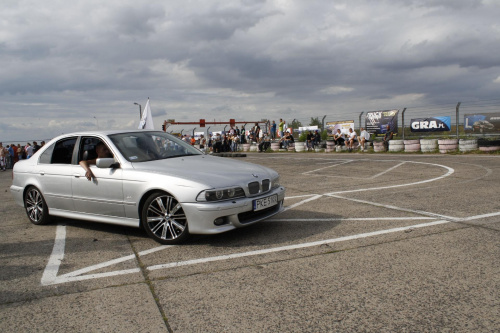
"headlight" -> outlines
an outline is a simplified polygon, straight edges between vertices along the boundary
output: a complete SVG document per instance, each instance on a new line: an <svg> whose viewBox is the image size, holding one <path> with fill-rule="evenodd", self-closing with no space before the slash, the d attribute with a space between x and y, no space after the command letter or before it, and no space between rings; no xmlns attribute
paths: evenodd
<svg viewBox="0 0 500 333"><path fill-rule="evenodd" d="M279 176L275 178L272 181L271 185L271 189L274 189L280 186L280 180Z"/></svg>
<svg viewBox="0 0 500 333"><path fill-rule="evenodd" d="M228 200L245 196L244 190L240 187L233 187L235 188L230 188L210 190L202 191L197 197L197 201L217 201Z"/></svg>

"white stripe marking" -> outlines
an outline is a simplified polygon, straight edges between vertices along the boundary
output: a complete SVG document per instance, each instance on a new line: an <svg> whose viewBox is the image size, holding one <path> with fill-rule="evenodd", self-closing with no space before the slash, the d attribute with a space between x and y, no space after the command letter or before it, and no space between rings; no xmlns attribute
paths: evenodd
<svg viewBox="0 0 500 333"><path fill-rule="evenodd" d="M374 179L380 176L384 175L384 174L389 172L406 163L407 162L402 162L397 165L390 168L380 173L368 178L369 179Z"/></svg>
<svg viewBox="0 0 500 333"><path fill-rule="evenodd" d="M316 195L308 199L303 200L299 202L285 208L284 211L286 211L294 208L303 204L320 198L323 195Z"/></svg>
<svg viewBox="0 0 500 333"><path fill-rule="evenodd" d="M435 218L446 219L452 221L458 221L461 219L454 217L424 211L408 209L395 206L377 203L374 202L357 199L352 198L348 198L331 194L327 195L325 196L327 196L356 202L390 209L407 212L422 215L431 216Z"/></svg>
<svg viewBox="0 0 500 333"><path fill-rule="evenodd" d="M432 217L383 217L381 218L307 218L285 219L287 218L281 219L268 219L263 223L270 222L317 222L338 221L385 221L390 220L388 221L415 220L436 220Z"/></svg>
<svg viewBox="0 0 500 333"><path fill-rule="evenodd" d="M52 281L56 280L58 271L61 263L64 257L65 242L66 234L66 227L62 225L58 225L56 229L56 236L54 245L53 250L50 257L47 265L42 276L41 283L43 285L48 285L52 283Z"/></svg>
<svg viewBox="0 0 500 333"><path fill-rule="evenodd" d="M312 173L329 168L330 168L345 164L353 162L351 161L353 160L348 160L346 161L332 165L331 165L324 167L309 171L301 173L304 175L307 175L311 173Z"/></svg>
<svg viewBox="0 0 500 333"><path fill-rule="evenodd" d="M422 224L383 230L367 233L341 237L340 238L330 239L306 243L285 246L267 249L217 256L197 259L150 266L147 270L154 270L178 267L205 263L239 258L259 255L279 252L306 248L345 241L353 240L375 236L408 230L412 229L428 227L443 224L450 223L450 221L442 220Z"/></svg>
<svg viewBox="0 0 500 333"><path fill-rule="evenodd" d="M416 163L423 164L432 165L444 168L448 170L447 173L438 177L421 181L410 183L378 187L361 189L341 191L326 193L323 195L331 195L347 193L351 193L367 191L380 190L385 189L402 187L422 184L442 179L449 176L454 173L454 169L443 165L429 163L423 162L416 162L412 161L411 163Z"/></svg>

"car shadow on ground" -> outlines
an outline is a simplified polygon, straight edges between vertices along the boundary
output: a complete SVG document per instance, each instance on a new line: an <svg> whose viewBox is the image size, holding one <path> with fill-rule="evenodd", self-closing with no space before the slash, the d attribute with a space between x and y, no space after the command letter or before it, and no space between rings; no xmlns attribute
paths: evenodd
<svg viewBox="0 0 500 333"><path fill-rule="evenodd" d="M316 235L324 233L334 228L340 223L339 220L343 216L315 212L313 217L315 221L307 221L311 218L311 211L306 211L294 210L294 217L289 219L285 218L281 218L279 214L269 219L245 227L232 230L220 234L206 235L192 235L185 241L177 245L208 245L214 247L229 247L234 248L259 245L270 245L287 244L291 242L300 241L313 238ZM87 221L69 219L65 218L53 217L49 226L60 225L64 225L79 229L113 234L132 237L131 241L137 239L141 241L150 240L152 246L159 246L160 244L151 239L142 228L126 227ZM96 242L101 241L102 235L94 234L96 235L89 234L84 238L89 242ZM304 220L300 220L299 216L307 216ZM107 238L106 242L114 242ZM116 242L121 243L118 239Z"/></svg>
<svg viewBox="0 0 500 333"><path fill-rule="evenodd" d="M215 247L230 247L235 248L248 246L263 245L267 246L271 245L286 244L291 242L302 241L313 238L317 235L328 231L336 227L339 223L341 216L329 214L315 213L313 219L323 219L326 221L309 221L301 220L296 217L292 219L280 218L279 214L274 217L246 227L232 230L224 233L213 235L192 235L188 242L191 244L198 244L209 245ZM294 216L307 216L310 218L311 213L298 210L294 210Z"/></svg>

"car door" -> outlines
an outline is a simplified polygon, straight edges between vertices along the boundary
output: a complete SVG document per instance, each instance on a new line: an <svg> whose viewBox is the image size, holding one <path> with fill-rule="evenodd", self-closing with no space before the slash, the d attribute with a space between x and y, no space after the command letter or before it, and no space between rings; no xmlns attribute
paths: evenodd
<svg viewBox="0 0 500 333"><path fill-rule="evenodd" d="M57 209L71 211L74 209L72 197L72 158L77 137L68 137L57 141L45 150L40 156L36 167L34 171L39 179L41 190L48 205L49 209Z"/></svg>
<svg viewBox="0 0 500 333"><path fill-rule="evenodd" d="M121 168L99 168L95 165L90 165L90 168L95 177L90 182L85 176L85 170L79 165L73 165L72 187L73 191L73 200L75 211L90 214L104 216L125 217L123 190L123 172ZM79 145L78 161L87 158L88 160L95 158L95 148L97 144L103 140L97 137L89 136L81 138Z"/></svg>

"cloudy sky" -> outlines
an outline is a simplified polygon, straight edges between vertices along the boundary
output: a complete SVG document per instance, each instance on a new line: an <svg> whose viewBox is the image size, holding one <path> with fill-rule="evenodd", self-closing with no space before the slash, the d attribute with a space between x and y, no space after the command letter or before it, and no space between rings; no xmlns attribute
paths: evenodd
<svg viewBox="0 0 500 333"><path fill-rule="evenodd" d="M0 141L9 142L49 138L76 130L111 129L136 129L139 122L139 110L134 101L144 106L149 96L156 128L160 129L163 119L173 118L178 121L195 121L199 119L226 121L231 118L241 121L284 118L290 121L294 118L306 123L313 117L327 115L327 121L353 119L362 111L446 104L461 101L500 100L500 0L396 0L392 1L280 0L201 1L71 0L1 0L0 5Z"/></svg>

